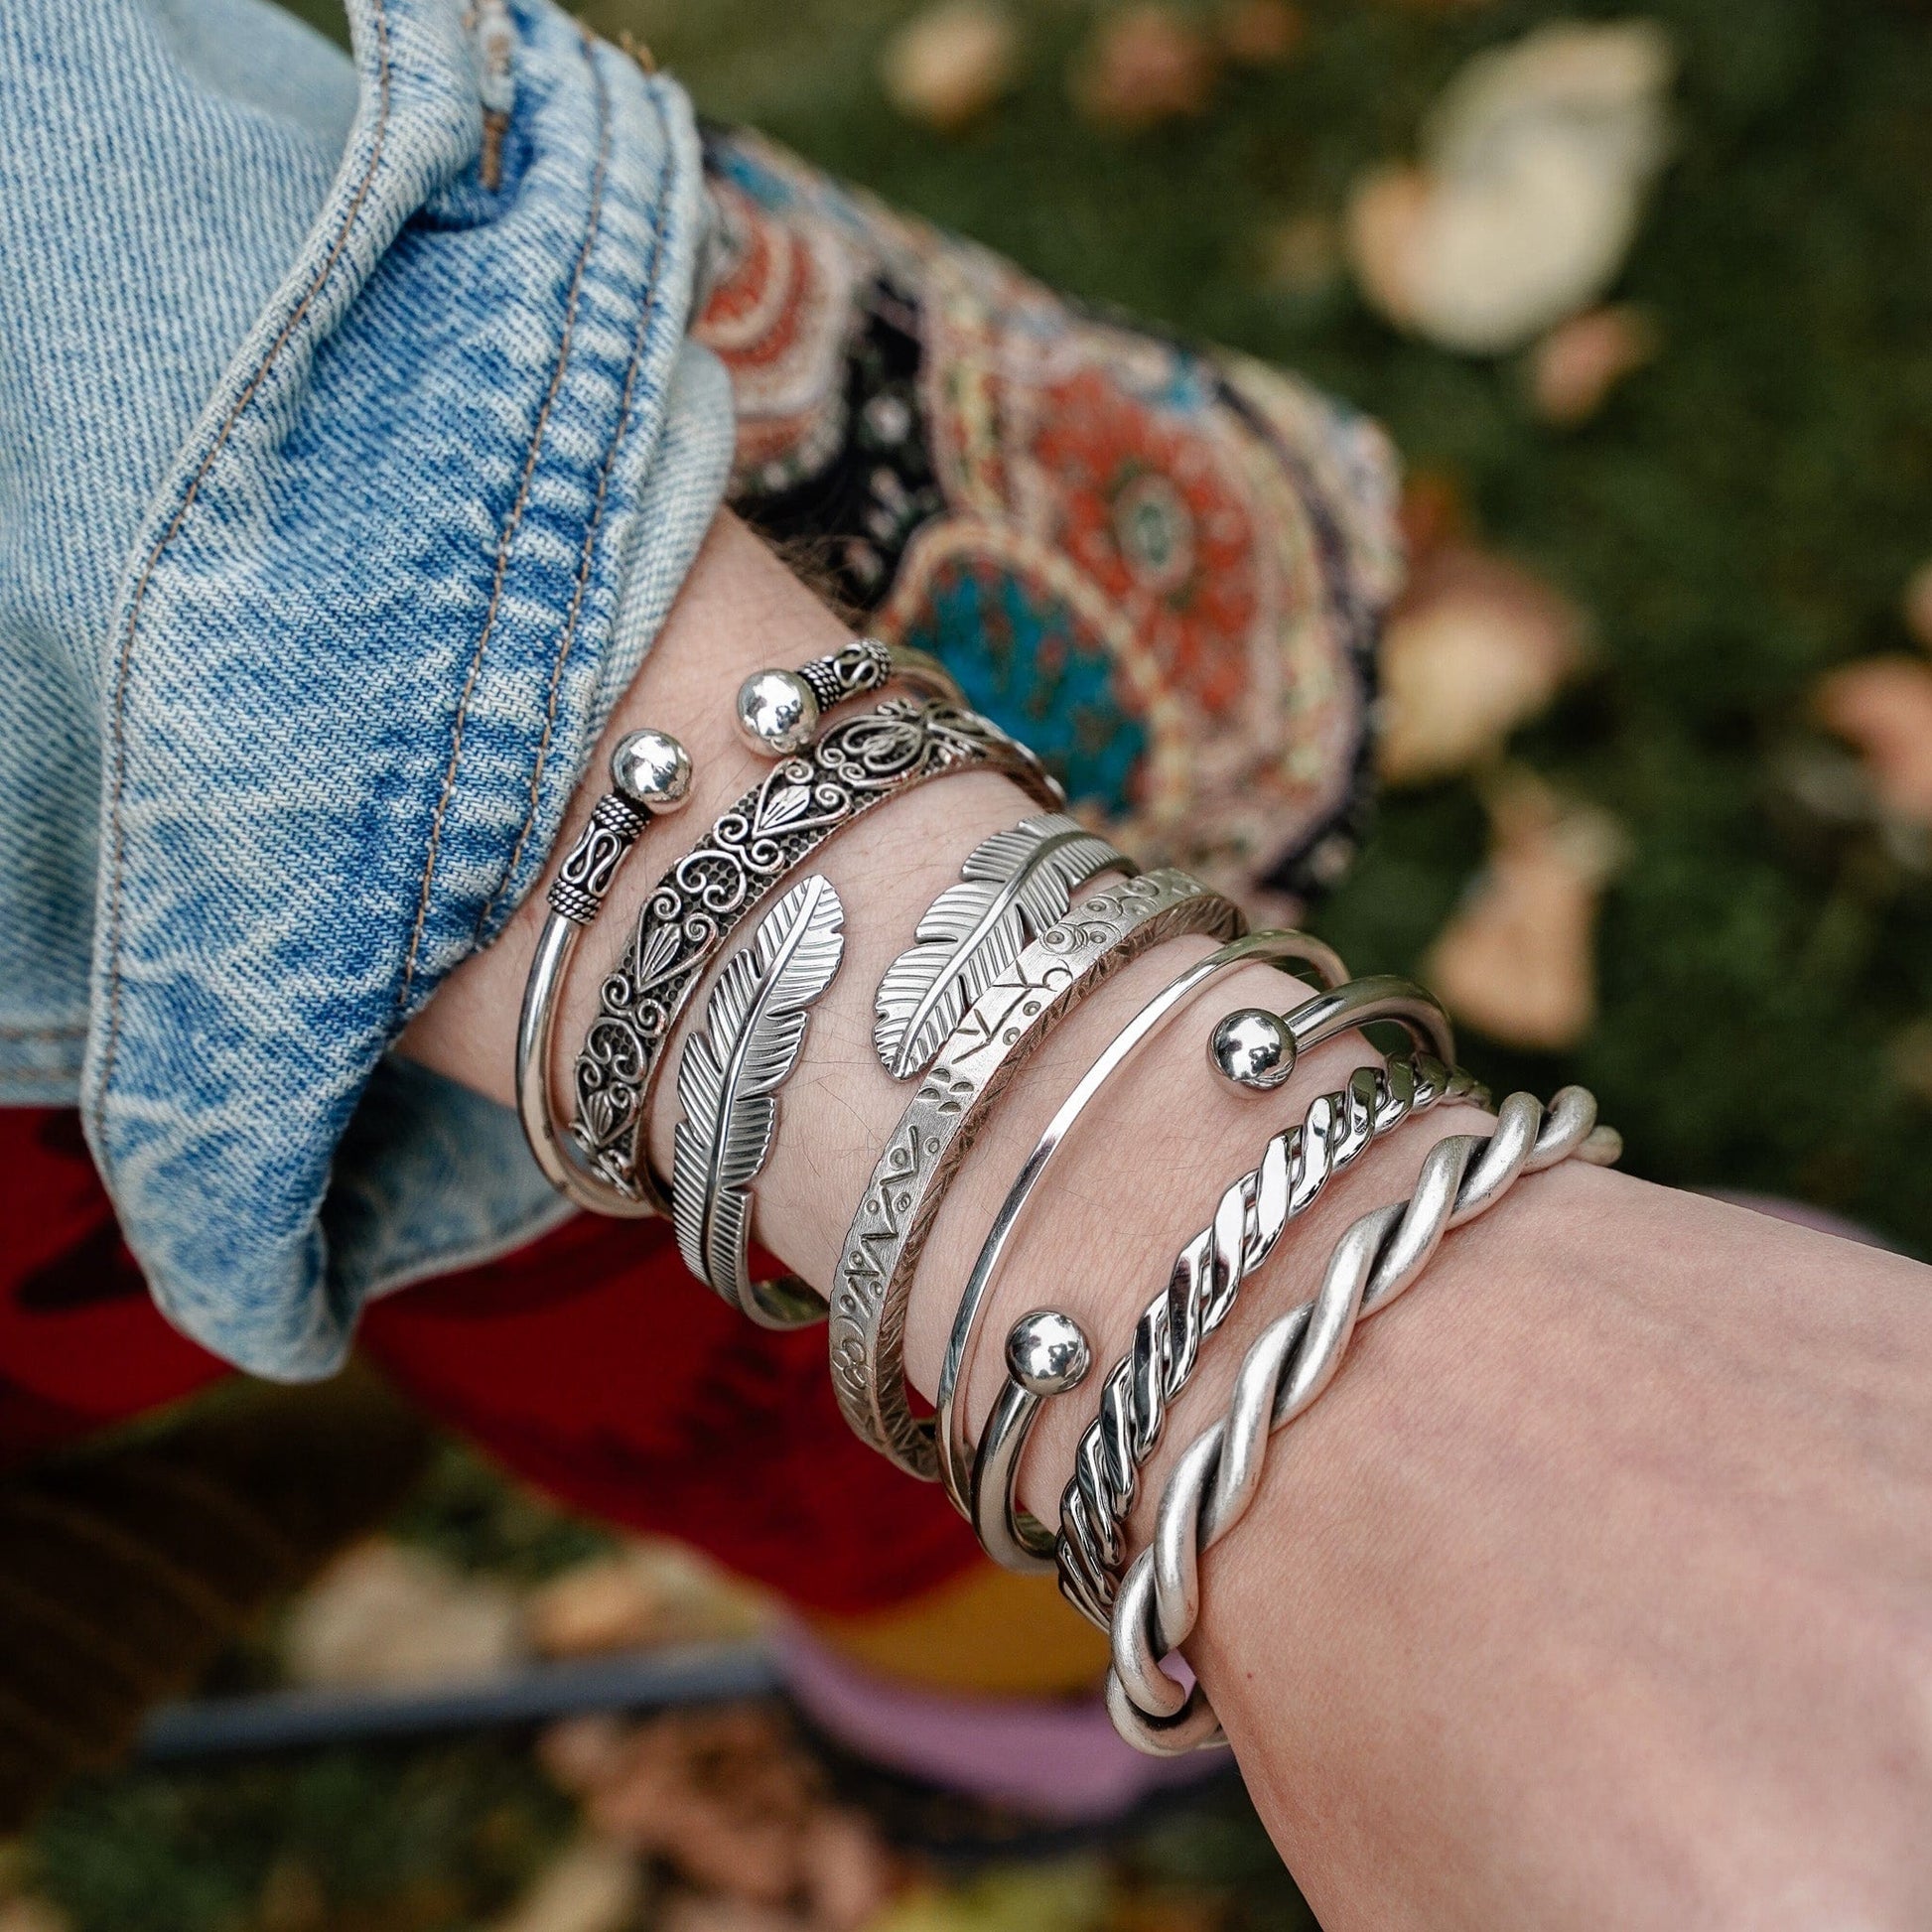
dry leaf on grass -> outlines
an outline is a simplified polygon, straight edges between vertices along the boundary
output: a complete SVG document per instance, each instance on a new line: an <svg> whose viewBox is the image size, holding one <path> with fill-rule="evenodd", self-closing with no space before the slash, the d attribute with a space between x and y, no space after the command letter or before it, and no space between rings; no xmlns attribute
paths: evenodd
<svg viewBox="0 0 1932 1932"><path fill-rule="evenodd" d="M1596 300L1614 279L1634 236L1645 197L1669 151L1666 93L1674 65L1669 41L1653 22L1556 23L1475 59L1451 81L1424 129L1419 167L1385 166L1364 176L1351 195L1347 223L1351 256L1366 297L1397 325L1452 349L1488 354L1516 347Z"/></svg>
<svg viewBox="0 0 1932 1932"><path fill-rule="evenodd" d="M1386 622L1380 653L1382 692L1378 760L1383 779L1393 785L1419 784L1456 773L1498 754L1511 730L1541 712L1584 661L1584 622L1578 610L1539 577L1508 560L1465 544L1443 543L1422 559L1401 602Z"/></svg>
<svg viewBox="0 0 1932 1932"><path fill-rule="evenodd" d="M1073 104L1088 121L1122 131L1137 131L1170 119L1198 115L1206 108L1216 76L1218 51L1195 21L1176 8L1157 0L1144 0L1105 17L1076 61L1069 81Z"/></svg>
<svg viewBox="0 0 1932 1932"><path fill-rule="evenodd" d="M622 1932L634 1922L646 1890L636 1857L622 1847L588 1838L569 1848L544 1869L514 1907L491 1925L490 1932Z"/></svg>
<svg viewBox="0 0 1932 1932"><path fill-rule="evenodd" d="M284 1630L283 1653L290 1676L300 1684L337 1687L421 1686L489 1676L507 1668L520 1656L520 1607L515 1593L498 1585L460 1574L426 1553L382 1539L361 1544L337 1560L293 1605Z"/></svg>
<svg viewBox="0 0 1932 1932"><path fill-rule="evenodd" d="M853 1932L877 1911L891 1889L892 1863L866 1819L829 1804L817 1767L799 1748L782 1720L766 1706L743 1705L708 1711L670 1712L629 1727L608 1719L574 1719L547 1731L538 1749L549 1774L580 1798L593 1829L642 1855L663 1859L689 1886L773 1909L803 1908L821 1932Z"/></svg>
<svg viewBox="0 0 1932 1932"><path fill-rule="evenodd" d="M695 1553L669 1542L635 1543L615 1554L591 1559L559 1575L533 1592L526 1603L526 1627L532 1648L545 1656L568 1657L610 1653L662 1644L737 1640L757 1633L766 1618L757 1593L737 1584Z"/></svg>
<svg viewBox="0 0 1932 1932"><path fill-rule="evenodd" d="M1600 811L1563 799L1525 771L1499 776L1484 797L1491 821L1491 849L1485 869L1423 962L1423 976L1452 1015L1501 1043L1532 1049L1555 1050L1573 1045L1587 1034L1596 1014L1592 935L1601 892L1621 861L1625 841L1614 821Z"/></svg>
<svg viewBox="0 0 1932 1932"><path fill-rule="evenodd" d="M1877 656L1845 665L1827 674L1816 688L1812 705L1822 725L1856 749L1879 802L1886 812L1915 825L1932 825L1932 665L1904 655Z"/></svg>
<svg viewBox="0 0 1932 1932"><path fill-rule="evenodd" d="M907 118L945 132L956 132L987 112L1014 84L1020 71L1020 40L1014 18L1006 8L983 0L943 0L914 16L887 44L880 63L881 83L890 102Z"/></svg>
<svg viewBox="0 0 1932 1932"><path fill-rule="evenodd" d="M1579 425L1596 414L1613 387L1655 357L1659 340L1655 324L1645 312L1631 305L1608 305L1569 319L1541 339L1531 352L1527 379L1533 405L1543 420L1562 427Z"/></svg>

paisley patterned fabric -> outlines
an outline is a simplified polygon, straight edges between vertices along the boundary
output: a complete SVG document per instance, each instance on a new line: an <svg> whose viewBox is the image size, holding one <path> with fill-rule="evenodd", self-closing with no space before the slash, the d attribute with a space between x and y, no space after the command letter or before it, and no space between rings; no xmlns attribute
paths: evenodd
<svg viewBox="0 0 1932 1932"><path fill-rule="evenodd" d="M1048 758L1079 808L1147 864L1181 863L1250 899L1304 896L1345 866L1359 830L1375 624L1397 582L1392 464L1380 433L1281 372L1225 352L1193 348L1080 310L986 249L944 235L827 180L759 136L712 132L706 150L721 220L709 298L696 332L730 369L739 406L734 505L771 537L809 550L879 635L932 650L952 667L974 702Z"/></svg>

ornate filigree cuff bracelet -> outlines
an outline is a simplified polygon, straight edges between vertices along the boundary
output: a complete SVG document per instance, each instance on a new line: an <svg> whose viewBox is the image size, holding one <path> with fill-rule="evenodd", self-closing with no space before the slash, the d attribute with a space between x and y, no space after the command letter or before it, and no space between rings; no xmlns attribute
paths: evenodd
<svg viewBox="0 0 1932 1932"><path fill-rule="evenodd" d="M681 808L689 796L692 766L682 745L662 732L641 731L622 738L612 757L612 790L599 800L583 833L564 857L547 895L551 911L534 954L522 1004L515 1068L519 1115L534 1158L550 1182L581 1206L606 1214L634 1217L659 1211L659 1201L611 1183L580 1160L552 1114L550 1077L555 1002L585 927L594 922L629 851L650 819ZM941 666L922 652L891 649L877 640L862 639L793 670L756 672L740 689L736 715L740 731L757 750L788 759L832 706L899 679L935 701L958 704L958 688Z"/></svg>

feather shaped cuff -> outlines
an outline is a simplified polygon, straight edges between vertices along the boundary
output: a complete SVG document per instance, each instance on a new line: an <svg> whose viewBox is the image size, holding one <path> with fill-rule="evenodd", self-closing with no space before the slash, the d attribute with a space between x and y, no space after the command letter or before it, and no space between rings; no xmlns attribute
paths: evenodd
<svg viewBox="0 0 1932 1932"><path fill-rule="evenodd" d="M786 893L760 920L750 941L728 960L706 1005L703 1026L689 1035L682 1049L676 1083L682 1115L675 1128L671 1195L676 1239L686 1266L720 1296L764 1327L794 1327L824 1317L824 1303L797 1281L754 1282L747 1278L754 1181L769 1158L778 1119L777 1091L791 1075L803 1043L810 1008L832 983L842 963L844 908L836 890L821 876L811 874Z"/></svg>

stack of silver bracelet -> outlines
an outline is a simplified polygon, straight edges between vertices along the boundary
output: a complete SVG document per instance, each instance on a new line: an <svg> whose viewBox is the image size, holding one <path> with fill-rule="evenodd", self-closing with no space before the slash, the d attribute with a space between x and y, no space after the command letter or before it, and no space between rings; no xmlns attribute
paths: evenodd
<svg viewBox="0 0 1932 1932"><path fill-rule="evenodd" d="M1353 978L1322 942L1293 931L1250 932L1231 901L1173 869L1146 873L1062 812L1059 790L1029 752L972 712L932 661L867 640L794 671L761 671L740 690L738 724L775 765L659 881L634 922L574 1066L575 1119L559 1133L549 1086L555 1001L576 945L648 819L682 805L692 776L682 749L659 733L632 733L613 755L613 786L560 866L525 997L517 1058L518 1107L542 1170L575 1202L609 1214L668 1213L690 1270L758 1323L784 1327L828 1317L831 1383L855 1433L909 1473L941 1482L995 1561L1020 1572L1057 1572L1066 1598L1112 1636L1109 1712L1128 1742L1162 1755L1223 1741L1211 1705L1163 1666L1199 1620L1201 1555L1238 1523L1257 1491L1271 1436L1301 1415L1331 1381L1356 1326L1415 1281L1448 1230L1485 1211L1522 1176L1571 1158L1607 1164L1621 1149L1584 1089L1566 1088L1547 1111L1527 1093L1503 1101L1493 1133L1438 1140L1409 1198L1360 1217L1341 1235L1314 1297L1267 1325L1244 1356L1223 1416L1180 1452L1159 1501L1152 1543L1129 1563L1125 1537L1145 1466L1210 1339L1297 1217L1373 1143L1443 1101L1489 1102L1456 1066L1449 1020L1420 985L1390 977ZM1073 1316L1038 1308L1011 1328L1004 1380L977 1445L969 1441L964 1380L1004 1257L1074 1126L1105 1084L1222 973L1255 961L1308 970L1322 989L1283 1013L1244 1007L1215 1021L1205 1055L1214 1076L1256 1096L1279 1090L1316 1043L1382 1022L1406 1032L1408 1046L1309 1102L1225 1190L1100 1383L1053 1530L1018 1504L1019 1466L1042 1404L1087 1384L1094 1350ZM798 1060L810 1013L844 960L844 907L828 880L800 868L836 831L887 798L951 770L1010 774L1043 810L977 846L879 984L875 1045L886 1073L915 1086L864 1192L840 1253L829 1308L799 1282L750 1280L751 1194L777 1133L777 1094ZM1000 1097L1064 1017L1136 956L1180 933L1221 941L1143 1006L1077 1082L1016 1175L959 1296L931 1418L915 1415L902 1357L912 1280L944 1195ZM713 988L680 1052L671 1177L658 1180L643 1138L668 1041L714 964ZM826 713L897 678L919 693L832 723ZM763 907L744 944L718 964L727 940Z"/></svg>

